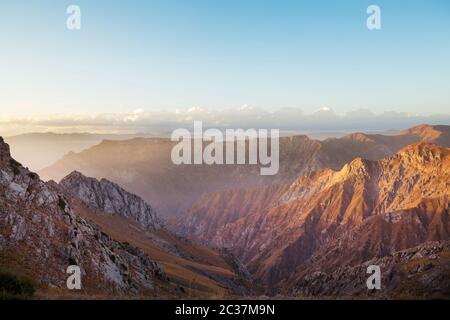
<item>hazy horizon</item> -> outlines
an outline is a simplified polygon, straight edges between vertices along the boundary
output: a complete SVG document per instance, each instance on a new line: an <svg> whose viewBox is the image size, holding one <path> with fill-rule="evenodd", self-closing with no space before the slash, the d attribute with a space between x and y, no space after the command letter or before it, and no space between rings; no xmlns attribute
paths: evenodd
<svg viewBox="0 0 450 320"><path fill-rule="evenodd" d="M203 121L206 127L223 129L228 128L276 128L282 131L311 132L337 132L401 130L422 124L437 125L450 125L450 115L445 114L426 116L392 111L380 113L375 113L367 109L361 109L342 114L336 113L333 109L326 107L320 109L312 113L306 113L298 108L282 108L272 111L256 107L244 105L238 108L217 110L202 108L190 108L186 110L146 112L142 110L136 110L131 113L105 113L43 114L32 116L20 116L10 117L0 114L0 136L11 136L28 133L43 133L47 132L62 133L124 134L167 135L176 128L191 128L195 120Z"/></svg>

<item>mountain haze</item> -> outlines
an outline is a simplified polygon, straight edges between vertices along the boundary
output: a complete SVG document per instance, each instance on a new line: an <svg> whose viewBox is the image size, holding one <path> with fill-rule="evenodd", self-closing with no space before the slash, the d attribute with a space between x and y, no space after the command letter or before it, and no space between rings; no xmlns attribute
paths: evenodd
<svg viewBox="0 0 450 320"><path fill-rule="evenodd" d="M31 170L36 171L40 170L52 164L56 161L60 159L65 155L72 152L79 152L98 144L104 140L124 140L131 139L135 137L144 135L124 134L102 134L80 133L67 133L61 134L48 132L46 133L31 133L7 137L4 141L10 145L12 156Z"/></svg>
<svg viewBox="0 0 450 320"><path fill-rule="evenodd" d="M348 135L341 138L331 138L323 141L313 140L305 136L284 137L280 139L280 172L274 176L260 176L258 165L211 165L173 165L169 154L176 143L164 138L140 138L124 141L105 141L82 152L69 154L51 166L42 170L38 173L46 180L52 179L58 181L75 170L96 178L105 178L140 196L154 206L164 218L178 216L188 210L201 196L211 192L225 191L229 189L261 187L271 183L285 183L301 175L324 168L339 169L346 163L357 157L374 160L392 155L406 145L419 141L438 142L445 147L450 146L449 126L429 126L425 125L394 135L373 135L360 133Z"/></svg>

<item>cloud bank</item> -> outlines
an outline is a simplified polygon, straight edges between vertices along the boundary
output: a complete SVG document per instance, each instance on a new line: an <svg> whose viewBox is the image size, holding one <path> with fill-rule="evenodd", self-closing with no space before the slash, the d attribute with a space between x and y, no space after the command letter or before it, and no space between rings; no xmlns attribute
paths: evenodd
<svg viewBox="0 0 450 320"><path fill-rule="evenodd" d="M425 116L393 111L377 114L367 109L361 109L342 114L338 114L329 108L324 108L312 113L304 113L301 109L293 108L283 108L273 111L265 110L261 108L246 105L236 108L219 110L196 107L183 110L147 112L141 109L128 113L94 113L39 115L16 117L0 116L0 134L5 136L33 132L52 132L63 133L81 132L104 133L129 133L166 134L177 128L191 128L194 120L202 120L205 127L224 128L276 128L287 131L310 132L359 131L397 130L424 123L431 124L450 124L450 115L433 115Z"/></svg>

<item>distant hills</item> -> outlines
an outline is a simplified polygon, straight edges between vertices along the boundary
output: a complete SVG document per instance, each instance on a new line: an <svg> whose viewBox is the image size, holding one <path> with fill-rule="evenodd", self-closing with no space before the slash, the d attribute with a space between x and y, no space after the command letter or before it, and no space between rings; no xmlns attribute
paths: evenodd
<svg viewBox="0 0 450 320"><path fill-rule="evenodd" d="M12 154L16 159L34 171L40 170L52 164L70 152L79 152L85 149L93 146L104 140L124 140L131 139L137 136L143 136L145 135L123 134L101 134L79 133L64 134L50 133L30 133L8 137L4 139L10 145Z"/></svg>
<svg viewBox="0 0 450 320"><path fill-rule="evenodd" d="M357 157L374 160L392 155L408 144L423 141L440 144L445 147L450 146L449 126L432 126L424 125L391 135L368 134L360 133L347 135L341 138L331 138L321 141L302 136L284 137L280 139L280 170L278 175L271 177L260 177L259 167L248 165L208 166L204 165L196 166L183 165L177 166L171 162L170 153L174 143L165 138L138 138L122 141L105 141L78 153L70 153L38 173L46 180L51 179L58 181L75 170L96 178L106 178L118 184L153 204L163 217L174 217L184 212L204 194L231 189L264 186L270 183L288 182L301 175L325 168L339 169L346 163Z"/></svg>

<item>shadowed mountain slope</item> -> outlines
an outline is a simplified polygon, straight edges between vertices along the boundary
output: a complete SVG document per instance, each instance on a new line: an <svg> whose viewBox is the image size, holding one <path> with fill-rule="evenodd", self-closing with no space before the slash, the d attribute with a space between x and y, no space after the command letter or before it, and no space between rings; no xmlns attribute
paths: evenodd
<svg viewBox="0 0 450 320"><path fill-rule="evenodd" d="M196 206L179 226L181 233L201 242L228 248L240 258L257 278L271 286L275 286L307 266L325 271L358 264L376 257L382 257L397 251L417 246L427 241L440 241L449 239L450 151L432 144L418 143L405 147L393 156L376 161L357 158L338 171L326 169L302 176L287 186L281 186L270 194L278 196L247 212L244 208L252 205L245 201L232 201L234 195L225 195L214 199L214 203L222 203L224 215L214 216L217 208L211 203ZM233 218L224 219L228 212L233 212ZM242 212L241 219L236 219L236 212ZM207 217L202 224L197 218ZM197 233L196 228L209 231ZM212 231L210 226L216 226Z"/></svg>
<svg viewBox="0 0 450 320"><path fill-rule="evenodd" d="M405 146L418 141L437 142L446 147L450 145L447 126L422 126L390 136L365 134L361 133L353 134L337 139L328 139L323 141L313 140L305 136L284 137L280 139L280 170L276 176L260 176L259 166L251 165L183 165L177 166L172 163L170 155L174 143L167 139L148 139L140 138L124 141L105 141L98 145L81 152L68 155L51 166L39 172L44 179L52 179L58 181L75 170L99 179L105 178L140 196L147 201L165 218L179 215L185 212L204 194L234 189L261 187L271 183L285 183L299 176L325 168L338 169L358 156L372 161L392 155Z"/></svg>

